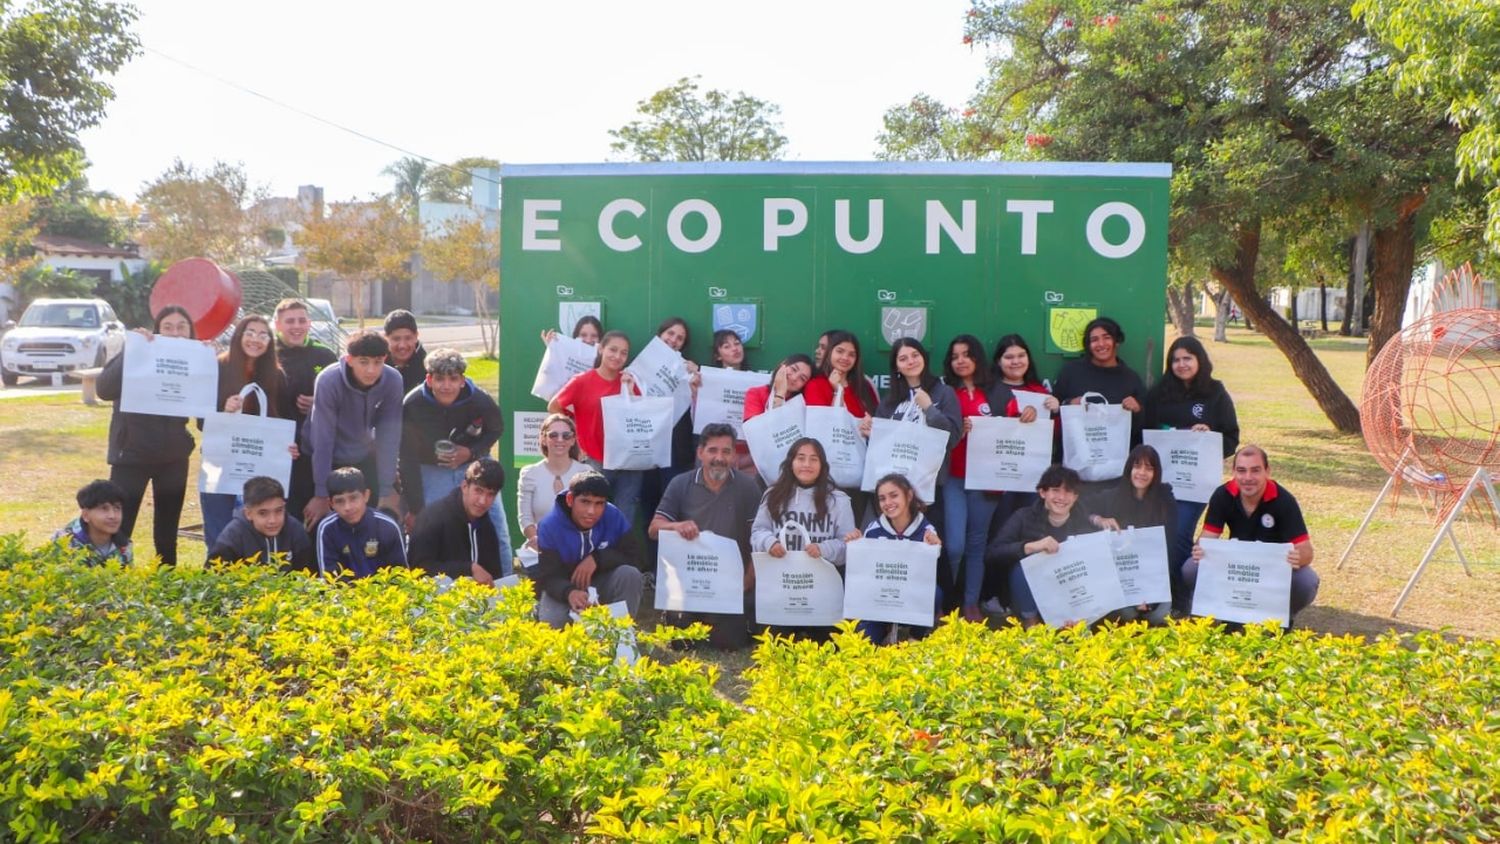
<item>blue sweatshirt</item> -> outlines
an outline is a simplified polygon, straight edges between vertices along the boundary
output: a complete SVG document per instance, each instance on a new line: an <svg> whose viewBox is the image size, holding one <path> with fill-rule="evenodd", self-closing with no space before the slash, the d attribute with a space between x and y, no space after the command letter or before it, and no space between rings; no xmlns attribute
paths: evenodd
<svg viewBox="0 0 1500 844"><path fill-rule="evenodd" d="M592 555L599 571L607 571L622 565L638 564L644 556L627 519L613 504L606 504L604 513L591 529L584 531L576 525L566 501L567 491L557 495L553 510L538 523L537 543L539 554L534 576L540 588L555 599L565 603L572 588L571 579L574 569L584 558Z"/></svg>
<svg viewBox="0 0 1500 844"><path fill-rule="evenodd" d="M377 383L368 389L357 386L344 359L325 369L315 379L313 406L302 436L302 447L311 453L315 496L327 497L327 478L334 465L354 465L363 461L373 453L377 455L378 479L366 479L378 500L394 492L402 425L402 379L395 369L386 365Z"/></svg>
<svg viewBox="0 0 1500 844"><path fill-rule="evenodd" d="M351 525L335 514L324 519L317 528L315 541L318 571L355 577L363 577L373 574L380 568L391 566L408 566L402 530L395 520L373 508L368 508L359 522Z"/></svg>

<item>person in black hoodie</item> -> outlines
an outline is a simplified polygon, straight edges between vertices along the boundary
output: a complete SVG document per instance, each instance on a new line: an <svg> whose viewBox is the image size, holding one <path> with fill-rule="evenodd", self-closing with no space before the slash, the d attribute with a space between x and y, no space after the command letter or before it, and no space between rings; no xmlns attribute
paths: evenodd
<svg viewBox="0 0 1500 844"><path fill-rule="evenodd" d="M308 304L297 297L280 300L274 311L277 359L286 379L285 389L287 408L296 424L294 443L302 443L302 431L312 407L314 386L317 376L324 368L338 363L338 353L308 336L311 325ZM294 514L302 514L314 493L314 483L310 451L302 451L293 462L288 492L288 506Z"/></svg>
<svg viewBox="0 0 1500 844"><path fill-rule="evenodd" d="M488 455L504 431L503 418L494 398L465 376L467 361L454 349L436 349L425 360L427 375L424 383L407 393L403 401L399 473L402 501L410 524L425 506L444 497L461 484L471 461ZM491 512L497 529L508 538L508 526L498 502Z"/></svg>
<svg viewBox="0 0 1500 844"><path fill-rule="evenodd" d="M110 480L119 486L125 496L119 535L129 541L149 483L153 489L153 538L156 552L163 565L175 565L177 560L177 533L187 487L189 459L195 444L187 429L188 418L120 412L120 400L123 389L123 352L106 364L97 381L97 396L112 403L107 460L111 467ZM135 329L151 340L158 334L165 337L196 338L193 320L184 308L170 304L156 314L153 333Z"/></svg>
<svg viewBox="0 0 1500 844"><path fill-rule="evenodd" d="M1093 497L1088 503L1091 523L1099 527L1112 530L1162 526L1167 542L1167 561L1173 601L1169 603L1122 608L1109 616L1115 620L1126 621L1142 619L1154 624L1162 623L1174 604L1186 600L1182 583L1181 570L1187 554L1177 555L1170 542L1176 530L1177 504L1170 484L1163 481L1162 465L1158 451L1150 445L1141 445L1133 449L1127 457L1124 473L1116 486Z"/></svg>
<svg viewBox="0 0 1500 844"><path fill-rule="evenodd" d="M988 547L987 556L995 566L1009 567L1008 579L1011 593L1011 605L1026 627L1040 622L1040 613L1020 563L1022 558L1041 552L1056 553L1061 542L1071 537L1095 532L1100 528L1084 507L1077 506L1082 482L1077 471L1055 464L1044 471L1037 484L1038 499L1031 506L1013 513Z"/></svg>
<svg viewBox="0 0 1500 844"><path fill-rule="evenodd" d="M1220 432L1223 442L1223 458L1233 455L1239 447L1240 429L1234 403L1223 383L1213 377L1213 366L1201 341L1193 337L1179 337L1169 345L1165 374L1146 396L1142 425L1147 429L1182 429ZM1190 553L1197 525L1207 503L1178 500L1175 529L1168 537L1178 568ZM1179 581L1173 580L1178 611L1186 612L1185 597L1178 594Z"/></svg>
<svg viewBox="0 0 1500 844"><path fill-rule="evenodd" d="M223 529L207 555L208 561L233 562L245 560L261 564L279 566L281 570L316 571L315 555L311 541L301 522L287 513L287 500L281 483L273 478L258 475L246 481L243 491L243 512L237 516Z"/></svg>
<svg viewBox="0 0 1500 844"><path fill-rule="evenodd" d="M1062 367L1053 385L1053 393L1062 404L1079 404L1085 394L1091 392L1101 394L1108 403L1120 405L1131 414L1131 446L1141 442L1143 400L1146 394L1145 384L1141 377L1118 356L1118 348L1125 343L1125 333L1116 320L1107 317L1097 317L1086 325L1083 335L1084 356L1069 362Z"/></svg>
<svg viewBox="0 0 1500 844"><path fill-rule="evenodd" d="M407 393L423 384L426 373L425 362L427 353L420 341L416 319L410 311L403 309L395 309L386 316L383 329L390 349L390 356L387 363L398 371L403 381L403 393Z"/></svg>
<svg viewBox="0 0 1500 844"><path fill-rule="evenodd" d="M499 462L489 457L482 457L469 463L461 486L424 509L418 517L410 538L408 557L411 564L435 575L446 575L453 578L468 576L483 584L491 584L497 578L509 575L512 569L508 537L502 541L489 512L503 486L504 472Z"/></svg>

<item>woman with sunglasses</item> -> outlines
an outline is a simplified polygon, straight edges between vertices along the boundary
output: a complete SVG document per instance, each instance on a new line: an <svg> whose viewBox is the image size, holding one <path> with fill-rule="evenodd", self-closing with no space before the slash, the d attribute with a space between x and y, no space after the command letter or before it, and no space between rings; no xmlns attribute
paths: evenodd
<svg viewBox="0 0 1500 844"><path fill-rule="evenodd" d="M519 477L517 507L517 516L528 546L535 550L538 524L554 507L556 496L565 490L574 476L591 469L581 460L574 421L563 413L552 413L543 420L538 436L540 452L545 459L522 468Z"/></svg>

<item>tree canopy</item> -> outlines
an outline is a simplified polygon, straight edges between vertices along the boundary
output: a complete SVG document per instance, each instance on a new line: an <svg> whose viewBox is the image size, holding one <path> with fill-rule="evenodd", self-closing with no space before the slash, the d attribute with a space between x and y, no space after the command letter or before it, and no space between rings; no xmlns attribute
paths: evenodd
<svg viewBox="0 0 1500 844"><path fill-rule="evenodd" d="M143 188L139 201L147 218L139 237L155 259L169 263L184 258L198 256L209 258L223 264L237 263L254 257L262 250L260 236L264 229L254 209L256 201L266 196L265 188L253 187L243 166L218 161L201 171L177 158L169 168Z"/></svg>
<svg viewBox="0 0 1500 844"><path fill-rule="evenodd" d="M698 77L686 77L639 102L638 111L643 117L609 132L616 140L610 144L614 151L627 154L639 161L739 161L779 159L789 140L780 133L779 107L743 92L728 92L715 89L699 93Z"/></svg>
<svg viewBox="0 0 1500 844"><path fill-rule="evenodd" d="M136 37L128 29L137 16L134 7L105 0L36 0L16 8L7 0L0 0L0 202L11 202L19 197L44 195L84 170L84 160L78 134L101 120L115 91L103 78L118 71L139 49Z"/></svg>
<svg viewBox="0 0 1500 844"><path fill-rule="evenodd" d="M410 259L419 242L419 229L398 200L391 196L380 196L364 202L354 200L329 204L322 214L311 214L304 218L298 239L309 267L331 271L355 289L357 315L362 326L365 316L368 286L376 281L408 277L410 270Z"/></svg>

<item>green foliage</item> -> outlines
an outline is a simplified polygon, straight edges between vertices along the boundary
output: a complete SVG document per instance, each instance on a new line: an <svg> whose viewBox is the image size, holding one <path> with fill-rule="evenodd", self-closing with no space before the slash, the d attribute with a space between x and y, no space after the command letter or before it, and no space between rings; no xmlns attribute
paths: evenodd
<svg viewBox="0 0 1500 844"><path fill-rule="evenodd" d="M299 292L302 290L301 281L301 273L295 266L271 266L263 269L274 276L291 290Z"/></svg>
<svg viewBox="0 0 1500 844"><path fill-rule="evenodd" d="M602 805L591 831L610 839L637 841L1103 841L1316 839L1321 840L1487 840L1500 825L1500 710L1500 652L1493 643L1451 643L1434 636L1365 642L1256 628L1235 636L1199 621L1164 629L1130 627L1098 633L1013 628L997 634L969 624L945 624L926 640L884 650L849 632L828 645L774 643L758 648L747 714L727 724L705 714L694 731L683 731L629 790Z"/></svg>
<svg viewBox="0 0 1500 844"><path fill-rule="evenodd" d="M85 164L78 133L100 122L115 91L101 78L115 73L138 52L138 41L129 29L138 14L132 6L100 0L33 0L20 7L0 2L0 132L0 204L22 197L43 195L82 172Z"/></svg>
<svg viewBox="0 0 1500 844"><path fill-rule="evenodd" d="M733 93L714 89L700 95L697 76L685 77L638 103L638 111L644 118L609 132L616 140L611 143L611 150L627 154L640 161L746 161L779 159L789 140L779 132L779 107L742 92Z"/></svg>
<svg viewBox="0 0 1500 844"><path fill-rule="evenodd" d="M15 313L17 318L31 302L39 298L88 298L94 295L96 280L90 277L81 276L71 269L59 270L53 267L39 264L29 267L20 274L13 286L16 300Z"/></svg>
<svg viewBox="0 0 1500 844"><path fill-rule="evenodd" d="M1365 641L1255 628L1235 636L1202 622L1152 629L990 631L967 623L947 623L923 641L882 649L847 631L827 645L770 639L757 648L744 710L714 695L711 673L694 662L618 664L611 641L626 629L599 610L563 632L533 622L527 589L495 593L465 581L444 593L429 579L402 570L344 586L249 566L210 571L85 568L57 545L26 552L18 535L0 541L0 805L0 834L19 841L380 840L876 841L1087 840L1489 840L1500 825L1500 653L1494 643L1451 642L1432 635Z"/></svg>
<svg viewBox="0 0 1500 844"><path fill-rule="evenodd" d="M1491 0L1445 0L1439 3L1422 0L1355 0L1354 13L1364 19L1376 35L1395 49L1399 55L1393 69L1402 88L1439 103L1464 132L1455 152L1461 175L1489 187L1487 233L1491 244L1500 244L1500 103L1494 93L1500 89L1500 6Z"/></svg>
<svg viewBox="0 0 1500 844"><path fill-rule="evenodd" d="M42 234L83 239L97 244L114 245L124 241L124 234L118 221L88 202L54 201L37 203L36 224Z"/></svg>
<svg viewBox="0 0 1500 844"><path fill-rule="evenodd" d="M102 296L112 307L121 321L129 328L151 327L154 321L149 302L151 292L156 282L168 266L160 261L151 261L137 273L132 273L121 263L122 282L103 286Z"/></svg>
<svg viewBox="0 0 1500 844"><path fill-rule="evenodd" d="M557 632L526 617L534 601L525 589L496 594L467 580L444 593L430 579L401 569L348 587L252 566L210 571L83 566L55 545L27 554L17 535L0 539L0 716L0 837L18 841L178 841L573 840L601 796L626 790L689 719L727 712L700 666L642 661L631 669L615 662L612 640L622 628L595 609L588 624Z"/></svg>

